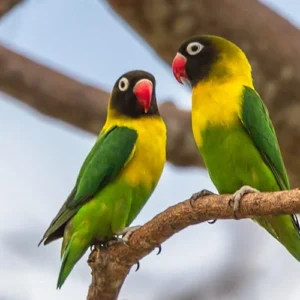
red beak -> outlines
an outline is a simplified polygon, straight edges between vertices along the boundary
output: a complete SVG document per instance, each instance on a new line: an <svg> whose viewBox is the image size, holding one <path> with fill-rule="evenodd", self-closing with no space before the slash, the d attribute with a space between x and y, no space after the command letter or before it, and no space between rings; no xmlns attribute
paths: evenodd
<svg viewBox="0 0 300 300"><path fill-rule="evenodd" d="M178 52L173 61L172 66L173 73L176 79L179 83L183 84L181 78L185 78L188 79L187 76L185 69L186 64L187 60L186 57L179 53Z"/></svg>
<svg viewBox="0 0 300 300"><path fill-rule="evenodd" d="M147 113L150 107L152 97L153 89L153 85L151 81L147 79L140 79L135 85L133 89L134 94L135 94L138 100L139 105L143 108L145 113Z"/></svg>

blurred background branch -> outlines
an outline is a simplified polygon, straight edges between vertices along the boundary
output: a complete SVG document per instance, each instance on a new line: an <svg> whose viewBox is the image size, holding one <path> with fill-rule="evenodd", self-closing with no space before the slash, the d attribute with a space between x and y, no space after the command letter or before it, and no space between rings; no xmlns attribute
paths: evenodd
<svg viewBox="0 0 300 300"><path fill-rule="evenodd" d="M170 64L180 42L192 35L203 33L217 34L231 39L243 48L249 57L253 67L255 83L268 107L277 132L285 162L293 185L299 180L300 161L294 145L300 143L300 102L296 99L300 92L300 60L295 59L300 55L300 31L284 19L259 2L243 0L238 2L227 0L220 2L216 0L212 1L201 1L161 0L146 1L130 0L125 2L117 0L108 0L112 7L150 44L160 57ZM105 92L70 78L0 46L0 67L2 71L0 77L0 89L36 109L43 114L62 120L85 130L97 134L104 122L107 102L109 95ZM201 160L197 152L191 132L189 112L177 109L172 102L165 102L160 108L162 115L166 121L168 129L168 160L175 165L182 166L201 165ZM281 43L276 42L280 35Z"/></svg>
<svg viewBox="0 0 300 300"><path fill-rule="evenodd" d="M0 5L0 18L10 11L13 8L18 4L20 4L25 0L1 0Z"/></svg>
<svg viewBox="0 0 300 300"><path fill-rule="evenodd" d="M82 129L93 133L98 134L105 121L106 113L106 109L109 97L108 93L86 84L80 82L64 75L43 65L39 64L0 45L0 89L6 93L12 96L40 112L46 115L69 123ZM188 111L177 109L174 103L170 101L163 103L160 107L160 111L164 118L168 128L168 160L175 165L183 166L200 165L201 160L198 152L191 132L190 115Z"/></svg>

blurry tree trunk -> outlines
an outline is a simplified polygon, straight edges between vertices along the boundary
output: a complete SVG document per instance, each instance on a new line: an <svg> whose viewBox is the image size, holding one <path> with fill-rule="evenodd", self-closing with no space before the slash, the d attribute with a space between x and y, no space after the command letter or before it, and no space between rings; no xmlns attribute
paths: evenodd
<svg viewBox="0 0 300 300"><path fill-rule="evenodd" d="M253 69L254 83L269 109L271 117L274 123L284 158L293 185L297 185L300 178L300 157L299 153L300 133L300 31L286 20L258 1L241 0L237 1L231 0L199 0L195 1L191 0L184 1L180 0L154 0L150 1L130 0L125 1L119 0L108 0L111 6L130 26L142 36L157 53L161 57L170 64L181 42L192 35L205 34L213 34L220 35L231 40L236 43L245 51L251 62Z"/></svg>

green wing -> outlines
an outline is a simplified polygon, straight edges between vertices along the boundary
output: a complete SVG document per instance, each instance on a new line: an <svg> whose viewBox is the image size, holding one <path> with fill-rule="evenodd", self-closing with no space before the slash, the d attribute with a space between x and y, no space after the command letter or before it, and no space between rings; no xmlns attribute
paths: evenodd
<svg viewBox="0 0 300 300"><path fill-rule="evenodd" d="M271 121L269 117L267 109L260 97L254 90L248 87L245 87L243 98L241 122L251 137L255 145L261 153L264 160L272 171L279 185L282 190L290 189L289 179L284 165L279 146L275 131Z"/></svg>
<svg viewBox="0 0 300 300"><path fill-rule="evenodd" d="M45 233L40 243L45 240L44 245L62 236L66 222L68 222L84 204L88 201L105 186L114 179L118 173L130 160L134 154L136 142L138 135L136 131L128 128L129 127L119 127L115 126L105 134L99 137L94 146L85 160L80 170L75 186L64 204L54 219Z"/></svg>

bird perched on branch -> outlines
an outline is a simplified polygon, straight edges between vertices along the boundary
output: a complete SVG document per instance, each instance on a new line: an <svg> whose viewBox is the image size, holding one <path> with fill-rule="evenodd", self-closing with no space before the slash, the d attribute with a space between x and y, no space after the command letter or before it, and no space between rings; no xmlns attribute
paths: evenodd
<svg viewBox="0 0 300 300"><path fill-rule="evenodd" d="M123 235L123 239L127 241L129 236L132 232L129 226L141 210L154 190L159 180L166 161L166 125L160 116L156 100L155 89L155 78L149 73L142 71L131 71L121 76L114 85L108 107L106 122L99 135L94 146L85 160L81 168L74 188L45 233L40 243L44 241L45 245L59 238L63 238L61 251L62 263L56 288L61 288L73 267L91 245L95 243L105 243L117 235Z"/></svg>
<svg viewBox="0 0 300 300"><path fill-rule="evenodd" d="M219 193L233 193L234 207L234 216L238 211L239 202L245 193L262 191L269 192L290 189L289 181L281 154L275 131L264 103L254 88L251 72L251 67L245 54L240 48L233 43L223 38L215 36L204 35L190 38L181 45L173 61L172 67L174 76L181 84L183 79L188 80L192 87L192 126L194 138L208 170L210 176ZM273 216L275 217L258 218L254 220L261 225L289 251L296 259L300 261L300 243L299 226L296 216L291 215ZM209 194L209 191L203 191L193 197Z"/></svg>

